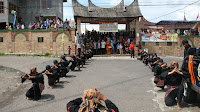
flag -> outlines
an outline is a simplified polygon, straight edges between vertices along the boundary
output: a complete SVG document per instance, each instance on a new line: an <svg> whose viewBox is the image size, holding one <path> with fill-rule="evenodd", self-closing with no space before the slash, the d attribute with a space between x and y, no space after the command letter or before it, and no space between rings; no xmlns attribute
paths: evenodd
<svg viewBox="0 0 200 112"><path fill-rule="evenodd" d="M63 32L62 38L62 42L65 43L65 39L64 34Z"/></svg>
<svg viewBox="0 0 200 112"><path fill-rule="evenodd" d="M13 25L15 26L17 23L17 12L13 10L12 11L11 13L14 14Z"/></svg>
<svg viewBox="0 0 200 112"><path fill-rule="evenodd" d="M199 12L196 19L196 21L197 21L199 17Z"/></svg>

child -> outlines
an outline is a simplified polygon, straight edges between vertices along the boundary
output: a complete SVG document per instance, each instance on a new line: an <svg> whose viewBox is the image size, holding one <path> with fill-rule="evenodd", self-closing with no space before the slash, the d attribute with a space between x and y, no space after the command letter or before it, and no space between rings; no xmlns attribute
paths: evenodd
<svg viewBox="0 0 200 112"><path fill-rule="evenodd" d="M70 55L71 51L71 49L69 45L68 47L68 55Z"/></svg>
<svg viewBox="0 0 200 112"><path fill-rule="evenodd" d="M119 48L120 54L123 54L123 46L120 42Z"/></svg>

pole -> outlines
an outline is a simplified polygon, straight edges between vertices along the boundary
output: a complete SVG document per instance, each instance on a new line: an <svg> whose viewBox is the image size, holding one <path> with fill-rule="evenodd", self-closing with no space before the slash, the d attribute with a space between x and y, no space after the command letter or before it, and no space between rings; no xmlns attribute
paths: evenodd
<svg viewBox="0 0 200 112"><path fill-rule="evenodd" d="M65 26L63 21L63 38L64 36L64 26ZM64 47L64 41L63 44L63 53L65 56Z"/></svg>
<svg viewBox="0 0 200 112"><path fill-rule="evenodd" d="M64 42L63 45L63 53L65 56L64 47Z"/></svg>

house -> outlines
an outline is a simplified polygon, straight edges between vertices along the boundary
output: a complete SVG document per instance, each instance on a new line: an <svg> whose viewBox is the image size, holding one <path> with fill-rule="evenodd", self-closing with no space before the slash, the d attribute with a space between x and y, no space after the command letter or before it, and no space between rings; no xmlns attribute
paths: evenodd
<svg viewBox="0 0 200 112"><path fill-rule="evenodd" d="M66 0L0 0L0 29L5 29L5 26L8 25L12 25L14 16L11 12L13 10L17 11L17 19L20 20L22 19L26 27L31 23L39 21L39 19L47 20L45 19L47 18L52 19L54 18L62 20L63 18L63 3L68 1Z"/></svg>

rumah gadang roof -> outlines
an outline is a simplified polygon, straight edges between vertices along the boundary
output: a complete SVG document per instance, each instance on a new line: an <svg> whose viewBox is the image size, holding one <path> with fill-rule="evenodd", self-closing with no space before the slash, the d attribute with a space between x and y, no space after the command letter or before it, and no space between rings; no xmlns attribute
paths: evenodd
<svg viewBox="0 0 200 112"><path fill-rule="evenodd" d="M139 8L138 1L139 0L135 0L128 6L124 6L124 0L121 1L118 5L111 8L102 8L95 5L90 1L92 0L88 0L88 7L82 5L76 0L72 0L72 4L74 13L74 17L80 17L97 18L125 18L138 17L142 17L142 15Z"/></svg>

